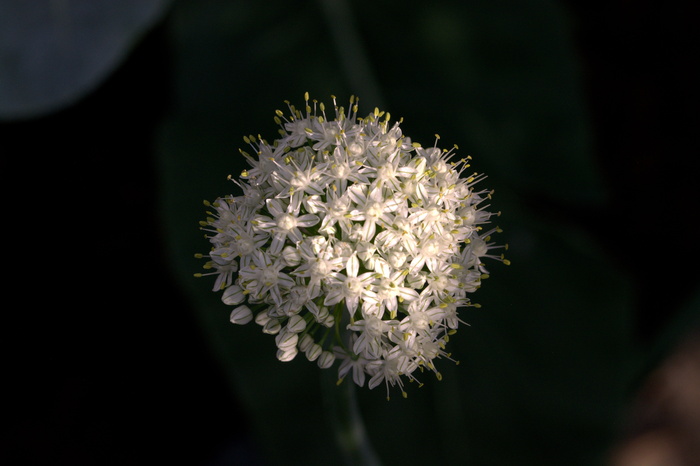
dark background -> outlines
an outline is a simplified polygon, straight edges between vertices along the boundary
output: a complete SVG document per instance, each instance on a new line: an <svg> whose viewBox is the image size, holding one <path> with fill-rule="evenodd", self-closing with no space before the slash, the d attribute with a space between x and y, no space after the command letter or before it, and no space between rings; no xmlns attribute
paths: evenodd
<svg viewBox="0 0 700 466"><path fill-rule="evenodd" d="M231 445L247 442L246 418L229 390L186 298L175 283L163 247L163 232L156 199L158 180L154 157L153 134L168 108L170 63L164 24L160 24L140 41L128 58L98 89L67 109L31 120L2 123L2 162L6 185L7 228L12 229L6 270L14 274L10 291L20 302L5 305L12 324L5 326L11 344L6 350L9 389L4 422L9 429L3 437L0 456L5 464L87 465L98 464L221 464Z"/></svg>
<svg viewBox="0 0 700 466"><path fill-rule="evenodd" d="M69 107L41 117L0 123L6 242L6 288L12 298L6 299L5 385L9 388L3 418L9 430L3 437L0 454L5 464L153 464L224 464L224 458L249 454L249 465L260 446L251 436L246 412L230 389L184 294L177 285L162 246L164 234L158 204L159 179L152 136L172 105L172 67L166 17L136 45L126 61L96 90ZM573 210L535 195L526 201L543 213L586 228L603 244L617 263L633 277L635 309L635 338L643 345L651 346L698 284L698 181L698 80L695 24L688 4L617 1L597 5L563 2L573 26L573 39L583 75L585 104L589 113L595 159L611 197L605 210Z"/></svg>

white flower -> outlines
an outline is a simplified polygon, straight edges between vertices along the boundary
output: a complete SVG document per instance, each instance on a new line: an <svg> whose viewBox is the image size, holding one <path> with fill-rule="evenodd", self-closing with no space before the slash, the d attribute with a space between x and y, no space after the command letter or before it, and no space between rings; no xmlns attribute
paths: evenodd
<svg viewBox="0 0 700 466"><path fill-rule="evenodd" d="M418 368L418 362L405 352L401 346L397 345L384 354L382 358L373 360L366 365L367 371L371 376L368 385L370 389L374 388L384 380L387 388L387 399L389 399L389 387L397 385L401 388L403 393L403 382L400 376L406 376L411 380L415 380L412 376L413 371Z"/></svg>
<svg viewBox="0 0 700 466"><path fill-rule="evenodd" d="M365 382L367 372L366 368L368 361L361 355L350 352L340 347L336 347L335 350L336 355L341 358L341 363L338 370L338 375L340 380L344 379L349 372L352 371L352 377L354 382L359 386L363 386ZM354 342L357 338L357 334L353 334L350 339L350 347L354 346Z"/></svg>
<svg viewBox="0 0 700 466"><path fill-rule="evenodd" d="M285 264L279 259L258 250L253 253L253 262L249 267L243 268L239 271L239 281L251 300L258 302L271 298L273 303L277 305L281 304L281 291L295 285L294 281L286 274L282 272Z"/></svg>
<svg viewBox="0 0 700 466"><path fill-rule="evenodd" d="M284 205L280 199L267 199L266 206L271 216L257 215L252 223L260 230L266 232L272 236L272 241L267 252L271 254L279 254L282 250L288 237L294 243L301 242L303 238L300 229L302 227L309 227L318 223L319 219L316 215L308 214L297 216L294 211Z"/></svg>
<svg viewBox="0 0 700 466"><path fill-rule="evenodd" d="M364 241L370 241L374 238L377 225L384 227L390 226L394 217L390 214L397 210L401 201L392 197L387 199L382 189L375 187L370 190L366 185L356 184L348 188L348 195L357 207L350 215L350 219L354 221L363 221L360 233L360 238Z"/></svg>
<svg viewBox="0 0 700 466"><path fill-rule="evenodd" d="M345 192L349 183L357 183L361 185L366 185L370 183L370 179L363 171L364 166L357 157L363 153L363 147L357 143L352 143L350 147L343 147L339 146L334 149L333 154L328 163L328 176L338 191Z"/></svg>
<svg viewBox="0 0 700 466"><path fill-rule="evenodd" d="M376 314L371 312L362 311L362 319L348 325L348 329L359 332L359 336L354 341L352 348L354 354L361 355L370 360L375 360L380 358L389 345L389 341L387 335L391 334L399 326L399 322L394 320L384 320Z"/></svg>
<svg viewBox="0 0 700 466"><path fill-rule="evenodd" d="M289 361L301 353L324 369L340 360L338 376L341 380L351 373L354 383L372 388L384 382L387 388L398 385L403 390L403 379L414 380L415 369L427 369L439 376L434 360L450 357L444 347L461 322L458 309L473 305L468 296L479 288L487 272L483 261L494 259L509 264L491 238L499 227L484 228L494 215L486 209L492 193L473 189L485 176L478 174L464 175L468 159L453 161L456 149L423 148L402 133L399 123L390 124L390 115L376 109L365 118L357 118L358 100L351 98L347 111L333 100L335 119L328 119L324 103L310 102L307 94L303 109L288 104L289 113L275 112L281 136L270 144L260 137L244 136L253 153L241 152L250 165L235 182L241 193L207 203L207 219L200 223L211 244L210 253L197 256L206 259L204 275L215 275L214 291L222 291L223 302L234 307L229 320L242 325L254 319L263 332L275 336L278 360Z"/></svg>
<svg viewBox="0 0 700 466"><path fill-rule="evenodd" d="M343 300L351 316L355 313L361 298L371 296L375 294L367 289L373 280L374 273L370 272L364 273L358 276L359 265L359 261L355 253L347 261L345 269L345 274L335 272L331 274L333 281L330 285L330 289L324 300L324 305L331 306Z"/></svg>
<svg viewBox="0 0 700 466"><path fill-rule="evenodd" d="M366 296L365 300L374 305L378 309L377 313L381 315L385 309L390 312L390 318L396 318L399 307L399 303L407 303L415 300L419 297L418 292L414 289L404 285L405 271L401 270L394 270L388 262L378 260L375 267L378 271L380 276L376 280L374 286L375 294Z"/></svg>

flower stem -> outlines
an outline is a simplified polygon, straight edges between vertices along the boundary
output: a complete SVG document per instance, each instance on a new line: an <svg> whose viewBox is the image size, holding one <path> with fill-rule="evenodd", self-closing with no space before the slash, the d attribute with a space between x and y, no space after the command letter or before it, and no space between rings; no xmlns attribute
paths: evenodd
<svg viewBox="0 0 700 466"><path fill-rule="evenodd" d="M328 416L333 428L337 442L348 466L381 466L381 462L374 449L367 434L362 416L359 409L356 393L356 386L350 380L338 385L334 375L334 371L324 369L321 373Z"/></svg>

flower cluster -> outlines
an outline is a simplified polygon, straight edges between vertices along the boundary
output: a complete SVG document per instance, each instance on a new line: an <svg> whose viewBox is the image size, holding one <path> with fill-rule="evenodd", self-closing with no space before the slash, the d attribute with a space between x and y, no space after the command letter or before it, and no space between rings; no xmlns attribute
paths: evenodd
<svg viewBox="0 0 700 466"><path fill-rule="evenodd" d="M339 361L339 380L351 373L355 383L373 388L379 384L403 387L403 377L413 381L418 372L429 370L441 378L432 360L449 356L445 345L459 326L458 308L473 305L467 295L476 290L487 275L483 262L486 256L507 263L489 237L499 228L483 229L492 215L486 210L490 192L473 190L483 176L476 174L462 176L469 158L451 162L456 152L432 147L425 148L403 135L398 122L390 124L390 115L377 109L365 118L357 118L357 100L351 97L348 111L334 103L334 119L328 120L323 103L309 102L308 93L303 111L288 103L290 115L278 110L275 117L282 136L271 144L259 137L244 137L254 153L241 152L250 165L235 182L241 189L241 195L223 197L207 204L209 218L201 223L212 246L204 266L215 278L214 291L223 291L222 302L234 306L230 319L235 324L246 324L253 320L275 338L278 360L289 361L301 353L324 369Z"/></svg>

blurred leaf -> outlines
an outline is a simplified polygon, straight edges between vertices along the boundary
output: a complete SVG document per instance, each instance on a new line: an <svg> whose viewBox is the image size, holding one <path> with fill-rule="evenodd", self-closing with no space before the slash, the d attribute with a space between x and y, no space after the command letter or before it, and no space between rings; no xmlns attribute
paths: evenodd
<svg viewBox="0 0 700 466"><path fill-rule="evenodd" d="M444 146L459 145L461 154L474 156L476 168L513 189L573 204L601 203L605 195L591 155L586 110L583 100L579 67L571 39L571 30L565 11L556 2L544 0L522 2L515 0L503 1L475 0L460 2L442 0L435 2L414 2L402 6L402 20L388 23L382 14L361 15L368 50L385 90L390 112L396 117L405 117L407 133L424 145L432 143L434 132L439 133ZM358 6L355 11L360 15L362 11Z"/></svg>
<svg viewBox="0 0 700 466"><path fill-rule="evenodd" d="M26 118L50 112L72 103L99 85L119 64L139 37L161 17L169 4L169 0L54 0L30 1L0 0L0 119Z"/></svg>
<svg viewBox="0 0 700 466"><path fill-rule="evenodd" d="M497 265L489 266L492 276L478 293L477 301L485 304L483 309L464 313L463 318L472 325L455 336L456 352L463 363L454 371L460 379L463 399L463 418L475 421L466 424L466 441L474 451L476 464L549 464L585 465L599 464L615 436L619 416L624 406L638 355L635 350L632 335L632 284L596 246L594 242L579 232L568 232L556 224L530 221L526 223L505 222L504 227L509 233L511 267L505 270ZM495 440L502 436L508 437L509 448L505 449ZM512 212L514 203L506 206Z"/></svg>

